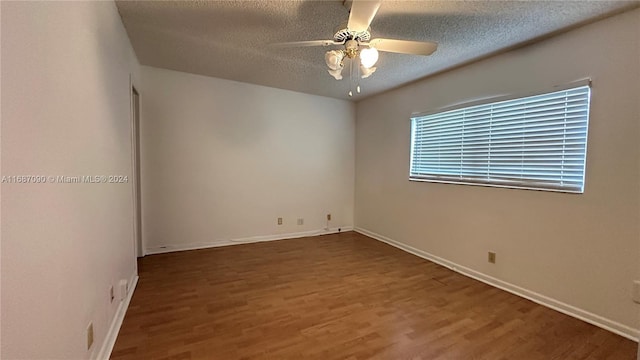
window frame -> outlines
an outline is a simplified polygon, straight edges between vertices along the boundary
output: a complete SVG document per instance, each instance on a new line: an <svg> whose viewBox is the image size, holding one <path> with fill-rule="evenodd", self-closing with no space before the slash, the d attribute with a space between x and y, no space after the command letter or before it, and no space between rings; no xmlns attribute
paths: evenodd
<svg viewBox="0 0 640 360"><path fill-rule="evenodd" d="M521 94L514 94L494 96L475 100L462 102L424 112L416 112L411 114L410 123L409 174L409 181L464 185L530 190L554 192L572 194L583 194L585 190L587 170L587 161L589 126L591 111L592 80L587 78L549 89ZM515 184L502 184L494 180L481 181L483 180L472 181L445 179L412 177L412 170L414 163L415 132L416 120L422 117L438 114L465 108L519 99L579 88L589 86L589 91L587 97L584 155L582 167L582 185L580 190L561 188L531 186L526 184L519 185ZM433 174L434 177L441 176L446 177L446 174Z"/></svg>

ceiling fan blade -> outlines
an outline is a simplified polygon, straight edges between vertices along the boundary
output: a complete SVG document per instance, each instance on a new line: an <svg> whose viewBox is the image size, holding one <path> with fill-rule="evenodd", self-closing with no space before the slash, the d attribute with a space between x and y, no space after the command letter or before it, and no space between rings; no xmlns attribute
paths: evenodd
<svg viewBox="0 0 640 360"><path fill-rule="evenodd" d="M431 55L437 48L438 44L434 42L424 42L378 38L377 39L373 39L369 42L369 46L373 47L380 51L393 52L397 53L421 55Z"/></svg>
<svg viewBox="0 0 640 360"><path fill-rule="evenodd" d="M347 28L353 31L366 31L376 14L381 4L381 0L352 0L352 3Z"/></svg>
<svg viewBox="0 0 640 360"><path fill-rule="evenodd" d="M342 42L337 42L333 40L313 40L309 41L302 41L290 42L278 43L270 44L270 46L283 48L294 47L302 47L319 46L342 45Z"/></svg>

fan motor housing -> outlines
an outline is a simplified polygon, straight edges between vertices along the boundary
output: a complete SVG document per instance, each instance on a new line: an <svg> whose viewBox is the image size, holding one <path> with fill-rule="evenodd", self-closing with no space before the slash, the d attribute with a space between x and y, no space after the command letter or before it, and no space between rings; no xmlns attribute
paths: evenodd
<svg viewBox="0 0 640 360"><path fill-rule="evenodd" d="M370 28L364 31L359 31L349 30L347 27L347 22L344 22L335 29L335 33L333 39L337 42L344 42L348 40L355 40L359 42L365 42L369 41L371 37L370 32Z"/></svg>

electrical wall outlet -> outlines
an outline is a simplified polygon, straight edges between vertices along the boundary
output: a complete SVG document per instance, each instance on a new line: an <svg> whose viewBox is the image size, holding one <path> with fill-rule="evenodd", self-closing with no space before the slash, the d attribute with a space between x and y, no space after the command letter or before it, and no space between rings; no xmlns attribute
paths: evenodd
<svg viewBox="0 0 640 360"><path fill-rule="evenodd" d="M278 217L280 218L277 218L277 223L278 225L282 225L283 224L283 220L282 217Z"/></svg>
<svg viewBox="0 0 640 360"><path fill-rule="evenodd" d="M491 263L496 263L496 253L494 252L488 252L488 262Z"/></svg>
<svg viewBox="0 0 640 360"><path fill-rule="evenodd" d="M633 301L639 304L640 304L640 280L635 280L633 283L633 293L632 297Z"/></svg>
<svg viewBox="0 0 640 360"><path fill-rule="evenodd" d="M327 214L327 221L331 221L331 214Z"/></svg>
<svg viewBox="0 0 640 360"><path fill-rule="evenodd" d="M94 332L93 325L91 322L87 328L87 333L86 331L87 337L87 349L90 349L94 341Z"/></svg>
<svg viewBox="0 0 640 360"><path fill-rule="evenodd" d="M113 301L115 297L114 292L114 288L112 285L110 288L110 302L114 302Z"/></svg>
<svg viewBox="0 0 640 360"><path fill-rule="evenodd" d="M299 218L298 220L297 218L297 225L302 225L304 224L304 220L303 218Z"/></svg>

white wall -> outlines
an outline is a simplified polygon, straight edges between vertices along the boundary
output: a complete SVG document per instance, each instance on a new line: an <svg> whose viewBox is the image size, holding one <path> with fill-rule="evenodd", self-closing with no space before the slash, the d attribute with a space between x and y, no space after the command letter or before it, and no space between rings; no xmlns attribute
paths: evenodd
<svg viewBox="0 0 640 360"><path fill-rule="evenodd" d="M631 301L631 281L640 277L640 231L638 221L640 209L640 11L636 9L524 48L499 55L357 103L356 148L356 227L378 234L454 263L578 308L574 313L579 313L630 336L637 336L639 325L638 306ZM527 93L589 77L593 80L585 191L582 195L408 181L411 114L479 98L508 94ZM497 262L494 266L486 261L489 249L497 252Z"/></svg>
<svg viewBox="0 0 640 360"><path fill-rule="evenodd" d="M352 227L354 174L354 105L345 101L237 82L142 66L141 104L143 235L146 251L154 252L204 246L236 240L251 240L284 237L307 232L311 234L326 227L326 213L332 213L331 228ZM277 226L277 217L283 217L284 225ZM296 225L297 218L304 218L304 225Z"/></svg>
<svg viewBox="0 0 640 360"><path fill-rule="evenodd" d="M131 177L131 148L129 78L131 72L136 79L139 68L114 2L2 2L2 175L126 175ZM131 279L136 273L133 236L132 185L126 184L6 184L2 185L2 296L1 301L2 359L82 359L97 356L119 302L110 303L109 287L122 279ZM95 341L90 351L86 350L86 328L91 321L94 325Z"/></svg>

